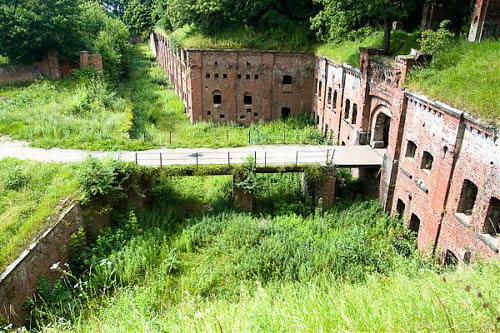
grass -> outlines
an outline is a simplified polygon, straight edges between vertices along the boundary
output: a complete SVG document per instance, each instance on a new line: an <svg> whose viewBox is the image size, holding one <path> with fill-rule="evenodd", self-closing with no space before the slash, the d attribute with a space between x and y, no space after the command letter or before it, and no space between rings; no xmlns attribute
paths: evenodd
<svg viewBox="0 0 500 333"><path fill-rule="evenodd" d="M0 65L8 65L10 61L9 62L9 58L0 55Z"/></svg>
<svg viewBox="0 0 500 333"><path fill-rule="evenodd" d="M368 47L383 48L383 32L379 31L373 33L365 38L352 41L345 41L339 44L335 44L327 43L318 45L315 50L316 54L327 57L336 62L341 63L346 63L356 67L360 67L360 58L359 47ZM412 48L418 48L418 43L417 41L420 36L420 32L409 33L402 31L396 31L391 34L391 47L389 56L393 57L397 55L402 55L409 54Z"/></svg>
<svg viewBox="0 0 500 333"><path fill-rule="evenodd" d="M500 126L500 99L497 92L500 91L500 64L498 60L500 56L500 41L484 41L480 43L469 43L463 40L458 40L448 49L436 54L431 65L426 68L418 68L411 73L407 86L410 89L416 91L465 111L492 125Z"/></svg>
<svg viewBox="0 0 500 333"><path fill-rule="evenodd" d="M168 36L174 44L179 47L197 49L234 49L238 50L245 49L271 50L290 51L310 51L313 45L314 39L306 24L298 23L287 27L260 29L240 26L225 28L213 33L209 35L201 32L192 25L187 25L174 31L169 33L164 31L160 28L155 29L157 32Z"/></svg>
<svg viewBox="0 0 500 333"><path fill-rule="evenodd" d="M258 331L472 331L497 332L498 322L500 281L496 278L500 272L498 263L461 267L457 271L434 267L434 263L415 254L415 240L404 231L403 223L384 214L378 203L367 201L338 201L332 210L325 212L310 207L306 197L300 194L300 175L261 175L257 192L258 201L274 201L287 208L274 207L269 213L243 214L234 211L231 204L231 177L195 177L158 179L155 186L156 206L136 216L125 211L116 221L117 225L104 233L92 247L78 253L92 272L82 274L80 279L67 278L66 287L75 297L67 300L62 283L55 289L45 288L33 312L46 331L106 332L111 331Z"/></svg>
<svg viewBox="0 0 500 333"><path fill-rule="evenodd" d="M110 84L103 80L70 79L53 82L43 81L21 86L0 86L0 135L8 135L15 139L29 140L33 146L48 148L54 147L96 150L137 150L165 146L173 148L180 147L233 147L254 144L289 143L317 144L326 142L316 129L311 118L307 116L293 117L285 121L275 121L267 123L260 123L247 127L232 124L218 125L208 122L201 122L194 125L190 123L182 103L166 79L165 75L155 62L147 45L141 44L133 47L128 80L118 85Z"/></svg>
<svg viewBox="0 0 500 333"><path fill-rule="evenodd" d="M41 164L33 162L23 162L11 159L0 160L0 270L5 269L36 237L49 224L48 217L53 215L56 207L61 200L76 195L78 187L74 177L74 170L69 166L50 164Z"/></svg>

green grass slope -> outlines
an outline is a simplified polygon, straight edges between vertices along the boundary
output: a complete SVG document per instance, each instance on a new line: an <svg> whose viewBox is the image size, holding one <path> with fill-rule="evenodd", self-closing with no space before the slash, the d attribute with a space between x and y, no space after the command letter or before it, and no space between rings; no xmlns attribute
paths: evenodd
<svg viewBox="0 0 500 333"><path fill-rule="evenodd" d="M60 200L78 196L78 187L75 177L74 170L68 165L42 164L34 162L23 162L11 159L0 160L0 270L2 270L24 250L49 223L47 218L53 215L54 211Z"/></svg>
<svg viewBox="0 0 500 333"><path fill-rule="evenodd" d="M463 110L493 125L500 126L500 99L499 95L500 89L500 40L494 41L485 41L478 43L469 43L465 41L458 41L449 48L436 54L430 67L417 69L412 72L407 86L409 90L413 90L450 105L458 109Z"/></svg>

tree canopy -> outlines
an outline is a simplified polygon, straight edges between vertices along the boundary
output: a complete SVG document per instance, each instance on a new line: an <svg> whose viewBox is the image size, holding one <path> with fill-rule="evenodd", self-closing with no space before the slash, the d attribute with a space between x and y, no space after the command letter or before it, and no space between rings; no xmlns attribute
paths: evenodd
<svg viewBox="0 0 500 333"><path fill-rule="evenodd" d="M405 19L411 12L415 10L418 0L313 0L318 4L322 5L322 10L311 20L312 24L312 29L316 31L319 39L328 41L337 42L347 39L352 39L356 37L359 29L371 24L383 24L385 33L385 43L384 48L387 53L389 48L390 36L393 21Z"/></svg>

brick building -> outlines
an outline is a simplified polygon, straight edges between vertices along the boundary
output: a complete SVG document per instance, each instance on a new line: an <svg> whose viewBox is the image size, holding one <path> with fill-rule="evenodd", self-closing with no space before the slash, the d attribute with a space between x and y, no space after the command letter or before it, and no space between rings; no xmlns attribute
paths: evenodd
<svg viewBox="0 0 500 333"><path fill-rule="evenodd" d="M175 89L184 102L191 122L203 120L219 123L233 122L247 125L262 120L268 121L302 113L311 109L311 89L314 72L314 55L307 53L264 51L206 50L184 49L174 50L169 47L169 42L163 35L151 35L150 44L159 62L166 72Z"/></svg>
<svg viewBox="0 0 500 333"><path fill-rule="evenodd" d="M410 69L415 65L430 60L427 56L414 52L408 56L400 56L391 61L379 56L380 49L360 48L360 68L335 63L327 58L304 53L263 52L257 51L171 50L164 35L152 35L150 40L151 48L185 105L191 121L207 120L248 124L260 119L267 120L278 119L310 109L320 130L340 145L370 145L376 148L385 148L383 168L353 170L354 174L362 179L374 196L378 197L387 211L404 217L408 228L417 234L419 249L440 254L444 262L469 262L480 256L485 259L499 257L500 216L500 141L498 129L487 126L464 112L404 89L403 85Z"/></svg>

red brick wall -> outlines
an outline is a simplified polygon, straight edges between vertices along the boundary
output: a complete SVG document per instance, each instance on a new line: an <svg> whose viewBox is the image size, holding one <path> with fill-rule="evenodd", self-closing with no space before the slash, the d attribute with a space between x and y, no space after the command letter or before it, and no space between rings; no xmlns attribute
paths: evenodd
<svg viewBox="0 0 500 333"><path fill-rule="evenodd" d="M398 57L392 62L382 61L376 56L380 50L361 48L360 68L337 64L326 58L300 53L183 50L173 51L168 48L168 41L159 34L151 43L159 62L186 105L188 114L193 122L204 120L249 124L261 119L266 120L280 119L282 107L289 107L293 115L305 110L313 111L318 129L338 143L348 145L370 144L375 147L383 146L384 162L381 170L352 170L368 184L379 182L378 196L386 211L396 213L399 199L405 204L404 220L409 221L413 213L420 219L418 238L419 249L438 253L453 252L459 260L463 260L465 251L471 252L473 260L479 256L486 258L498 257L498 240L486 239L481 235L492 198L500 198L500 153L498 131L469 118L462 112L443 104L404 90L403 85L409 70L418 62L427 60L424 56ZM480 188L474 212L465 225L455 216L464 178L472 181ZM421 168L424 151L433 156L432 168L428 170ZM417 145L415 157L406 157L408 139ZM221 92L222 104L214 107L213 91ZM287 86L282 84L283 75L293 76L293 85ZM252 105L245 105L243 96L247 93L252 95ZM353 106L357 105L357 118L353 121ZM387 119L386 127L382 120Z"/></svg>
<svg viewBox="0 0 500 333"><path fill-rule="evenodd" d="M297 115L305 111L311 111L311 97L314 67L314 56L307 53L299 53L248 51L238 51L230 50L226 51L182 49L175 51L168 47L168 41L163 35L157 35L156 51L159 63L162 67L173 84L176 91L183 100L192 123L203 120L219 123L233 122L247 125L262 120L268 121L281 118L283 108L288 108L291 115ZM220 93L222 102L219 106L214 104L214 92ZM286 74L292 76L292 84L283 84L283 78ZM245 104L244 95L251 96L251 104Z"/></svg>

